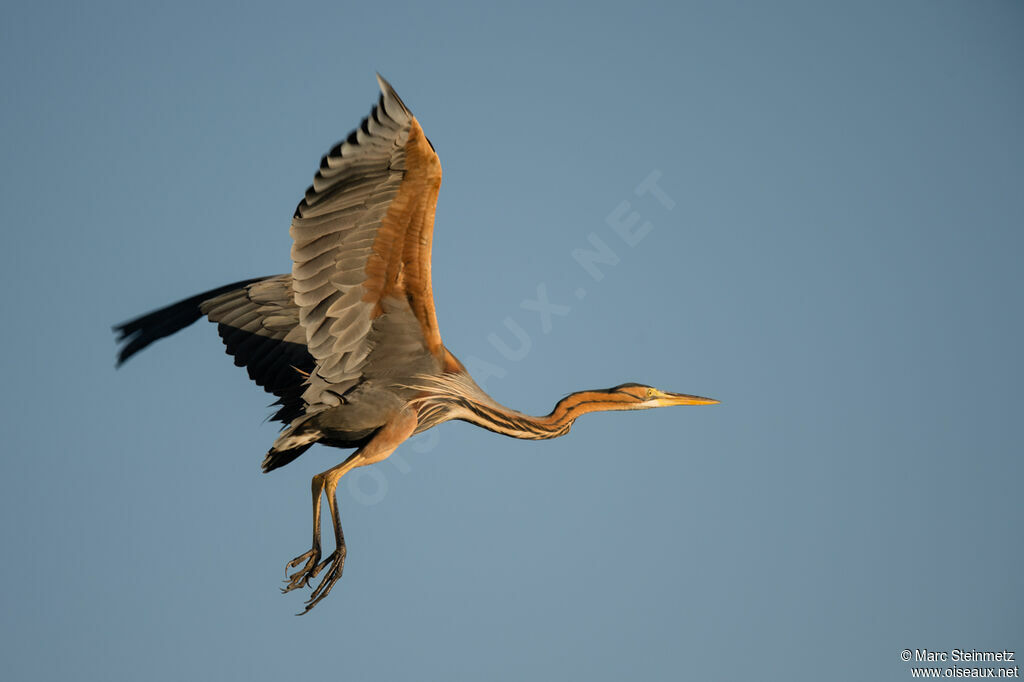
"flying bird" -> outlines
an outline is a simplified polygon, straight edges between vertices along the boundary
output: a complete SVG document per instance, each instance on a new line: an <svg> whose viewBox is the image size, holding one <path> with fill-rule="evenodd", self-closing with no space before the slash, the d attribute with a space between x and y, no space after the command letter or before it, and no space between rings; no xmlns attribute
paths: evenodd
<svg viewBox="0 0 1024 682"><path fill-rule="evenodd" d="M118 365L155 341L183 329L204 315L215 324L228 352L259 386L278 397L273 418L285 425L261 464L265 473L290 463L315 444L356 449L342 463L312 477L312 548L287 563L285 592L312 586L303 614L327 597L342 574L347 552L336 495L339 479L349 471L384 460L407 438L449 420L463 420L502 435L523 439L549 439L567 434L576 418L590 412L715 404L715 399L663 391L636 383L573 393L558 401L548 416L532 417L501 405L480 389L461 362L442 344L432 295L430 257L435 208L441 181L441 164L419 123L393 89L379 74L380 100L356 130L329 151L291 219L291 272L232 283L181 301L113 327L121 344ZM336 548L324 558L320 530L322 498L328 502Z"/></svg>

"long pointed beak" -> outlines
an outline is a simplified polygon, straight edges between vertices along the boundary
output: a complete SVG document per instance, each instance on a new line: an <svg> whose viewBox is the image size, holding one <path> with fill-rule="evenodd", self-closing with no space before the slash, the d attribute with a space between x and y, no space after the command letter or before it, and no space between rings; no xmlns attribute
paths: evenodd
<svg viewBox="0 0 1024 682"><path fill-rule="evenodd" d="M694 405L709 405L718 404L720 401L710 398L693 395L662 392L659 391L659 395L655 399L657 406Z"/></svg>

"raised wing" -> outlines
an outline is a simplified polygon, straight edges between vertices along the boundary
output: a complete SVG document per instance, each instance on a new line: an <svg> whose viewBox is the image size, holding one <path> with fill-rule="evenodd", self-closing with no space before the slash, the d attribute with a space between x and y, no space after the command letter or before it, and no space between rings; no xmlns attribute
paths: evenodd
<svg viewBox="0 0 1024 682"><path fill-rule="evenodd" d="M345 390L358 382L373 346L370 334L375 321L398 304L409 309L417 320L424 350L442 363L445 355L435 317L430 278L430 256L435 207L441 180L440 161L413 115L386 81L378 76L382 93L378 103L357 130L325 156L311 186L297 208L291 226L294 293L309 351L318 363L303 398L309 403L337 404Z"/></svg>

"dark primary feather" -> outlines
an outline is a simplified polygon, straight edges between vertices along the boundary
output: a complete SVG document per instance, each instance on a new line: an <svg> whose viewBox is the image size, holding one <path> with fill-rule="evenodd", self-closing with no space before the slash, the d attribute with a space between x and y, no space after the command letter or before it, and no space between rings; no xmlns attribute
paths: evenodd
<svg viewBox="0 0 1024 682"><path fill-rule="evenodd" d="M155 341L178 331L198 320L204 314L212 321L218 323L218 330L228 353L234 357L236 366L245 366L251 379L279 399L274 403L282 406L271 418L287 423L301 415L304 407L301 398L305 376L314 369L315 363L304 342L304 332L298 324L298 310L293 301L290 274L241 281L199 294L114 327L125 344L119 355L119 364Z"/></svg>
<svg viewBox="0 0 1024 682"><path fill-rule="evenodd" d="M202 316L199 305L204 301L229 291L239 289L260 279L249 279L226 285L188 298L113 327L117 335L117 342L125 344L119 352L117 366L123 364L126 360L145 348L155 341L175 333L195 322Z"/></svg>

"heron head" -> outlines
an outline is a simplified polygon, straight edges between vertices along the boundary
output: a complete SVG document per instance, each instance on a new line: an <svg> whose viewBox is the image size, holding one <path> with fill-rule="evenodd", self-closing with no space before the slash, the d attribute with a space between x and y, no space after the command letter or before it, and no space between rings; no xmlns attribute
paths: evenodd
<svg viewBox="0 0 1024 682"><path fill-rule="evenodd" d="M608 393L628 397L634 404L632 409L646 409L658 407L681 405L705 405L718 404L719 400L693 395L665 392L650 386L636 383L625 383L608 389Z"/></svg>

